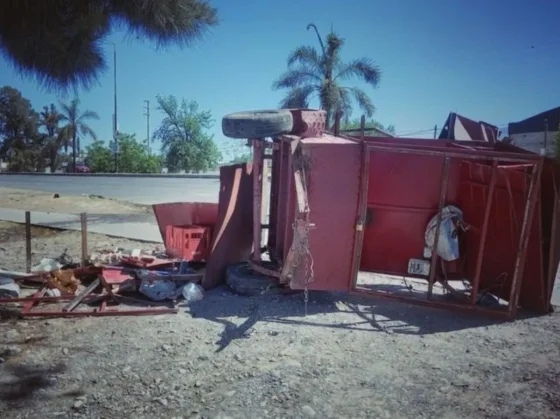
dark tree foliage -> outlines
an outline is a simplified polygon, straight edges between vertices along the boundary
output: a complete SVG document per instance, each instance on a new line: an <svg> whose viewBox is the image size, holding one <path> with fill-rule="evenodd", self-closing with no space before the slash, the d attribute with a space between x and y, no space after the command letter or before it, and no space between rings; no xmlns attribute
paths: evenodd
<svg viewBox="0 0 560 419"><path fill-rule="evenodd" d="M159 47L171 45L188 46L201 37L208 28L217 24L217 11L204 0L3 0L0 9L0 52L20 73L32 77L48 89L65 90L70 87L90 88L100 74L107 67L102 48L103 42L112 29L125 27L132 36L153 41Z"/></svg>
<svg viewBox="0 0 560 419"><path fill-rule="evenodd" d="M36 159L36 155L41 146L42 139L38 132L39 116L33 109L30 102L20 94L19 90L4 85L0 90L0 159L7 159L10 163L10 170L22 171L35 170Z"/></svg>

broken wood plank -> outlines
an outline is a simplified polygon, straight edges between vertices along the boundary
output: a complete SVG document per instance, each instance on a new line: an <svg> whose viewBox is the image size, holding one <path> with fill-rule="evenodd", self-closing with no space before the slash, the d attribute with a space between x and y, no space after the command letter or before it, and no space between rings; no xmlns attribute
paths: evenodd
<svg viewBox="0 0 560 419"><path fill-rule="evenodd" d="M85 289L80 293L69 303L62 309L65 312L69 312L73 310L90 294L102 283L99 278L94 281Z"/></svg>

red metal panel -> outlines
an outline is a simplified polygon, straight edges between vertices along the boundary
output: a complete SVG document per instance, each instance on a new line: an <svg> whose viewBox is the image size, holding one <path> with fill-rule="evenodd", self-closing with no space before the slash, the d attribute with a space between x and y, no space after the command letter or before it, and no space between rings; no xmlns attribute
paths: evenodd
<svg viewBox="0 0 560 419"><path fill-rule="evenodd" d="M156 204L152 206L164 243L165 241L166 227L169 225L197 225L215 227L218 216L218 204L212 203L182 203L174 203Z"/></svg>
<svg viewBox="0 0 560 419"><path fill-rule="evenodd" d="M309 168L306 172L308 176L308 199L310 210L310 222L316 225L310 232L309 245L313 257L314 281L309 284L309 289L346 291L350 289L352 279L353 251L360 185L362 144L349 142L344 144L326 143L307 143L304 139L301 143L304 155L309 154ZM303 269L298 269L297 276L304 275ZM303 284L301 279L291 283Z"/></svg>
<svg viewBox="0 0 560 419"><path fill-rule="evenodd" d="M252 164L238 164L236 165L224 166L220 167L220 189L218 219L214 232L212 248L207 264L202 286L206 289L214 287L224 282L225 271L228 265L248 260L252 252L253 238L253 169Z"/></svg>
<svg viewBox="0 0 560 419"><path fill-rule="evenodd" d="M422 257L424 246L424 231L430 219L437 213L443 164L444 158L439 156L424 156L371 151L370 158L369 184L367 200L368 214L365 228L360 270L399 274L406 274L409 259ZM446 205L455 203L457 197L457 188L459 176L459 161L451 160L449 174Z"/></svg>

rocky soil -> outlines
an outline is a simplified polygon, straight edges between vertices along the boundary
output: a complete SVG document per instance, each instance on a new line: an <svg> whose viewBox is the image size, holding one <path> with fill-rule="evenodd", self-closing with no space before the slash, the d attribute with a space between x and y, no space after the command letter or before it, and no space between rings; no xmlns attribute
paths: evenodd
<svg viewBox="0 0 560 419"><path fill-rule="evenodd" d="M174 315L143 317L106 317L75 319L18 319L9 307L0 311L0 418L399 418L560 418L560 314L537 317L523 315L515 322L498 322L472 315L420 307L379 299L362 299L334 293L311 293L307 316L301 294L247 298L235 295L223 287L206 293L204 299ZM42 230L34 242L34 262L45 256L58 256L66 247L74 257L79 257L79 233ZM0 266L9 269L23 269L23 241L13 224L3 223L0 229ZM89 235L91 247L115 246L148 248L149 244Z"/></svg>
<svg viewBox="0 0 560 419"><path fill-rule="evenodd" d="M0 187L0 208L20 209L23 210L43 212L54 212L76 214L84 212L91 214L112 214L119 215L124 214L129 215L152 214L151 206L137 204L93 195L76 196L60 194L57 198L54 194L40 191L24 190Z"/></svg>

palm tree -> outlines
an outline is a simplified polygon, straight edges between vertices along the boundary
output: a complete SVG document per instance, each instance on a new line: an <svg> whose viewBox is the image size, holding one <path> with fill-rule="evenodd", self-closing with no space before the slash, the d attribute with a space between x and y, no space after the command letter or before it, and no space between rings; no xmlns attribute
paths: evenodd
<svg viewBox="0 0 560 419"><path fill-rule="evenodd" d="M95 140L97 140L97 136L91 127L86 124L87 120L99 120L99 117L97 113L93 111L87 110L80 114L79 107L80 102L78 98L74 98L68 106L68 104L61 103L62 110L63 112L61 120L67 122L66 126L62 129L64 138L72 139L73 157L73 169L75 172L76 166L76 157L80 150L80 141L81 137L90 136Z"/></svg>
<svg viewBox="0 0 560 419"><path fill-rule="evenodd" d="M65 90L69 87L91 87L106 66L102 43L115 28L126 28L133 37L148 39L158 46L180 45L189 46L198 39L211 27L218 23L217 12L206 0L153 0L131 1L115 0L93 1L57 0L54 5L52 1L37 1L3 0L0 16L0 52L20 73L30 76L49 88Z"/></svg>
<svg viewBox="0 0 560 419"><path fill-rule="evenodd" d="M46 132L46 138L45 145L43 150L50 162L51 173L55 171L58 163L58 153L61 147L64 146L67 153L69 143L69 139L65 130L60 128L59 124L63 120L64 116L60 113L54 104L49 105L51 106L44 106L39 116L40 117L39 122Z"/></svg>
<svg viewBox="0 0 560 419"><path fill-rule="evenodd" d="M353 98L369 118L373 115L375 108L367 94L359 88L341 86L339 82L354 77L362 80L373 87L377 87L380 80L381 72L378 66L369 58L359 58L344 64L340 58L340 51L345 41L337 36L332 30L327 36L325 45L315 25L310 23L306 29L314 28L321 48L320 53L313 46L300 46L290 54L287 61L288 69L273 85L273 89L290 89L280 104L281 108L308 108L311 99L318 97L321 107L327 114L327 123L329 127L333 115L337 111L342 111L348 119L352 110L351 98Z"/></svg>

